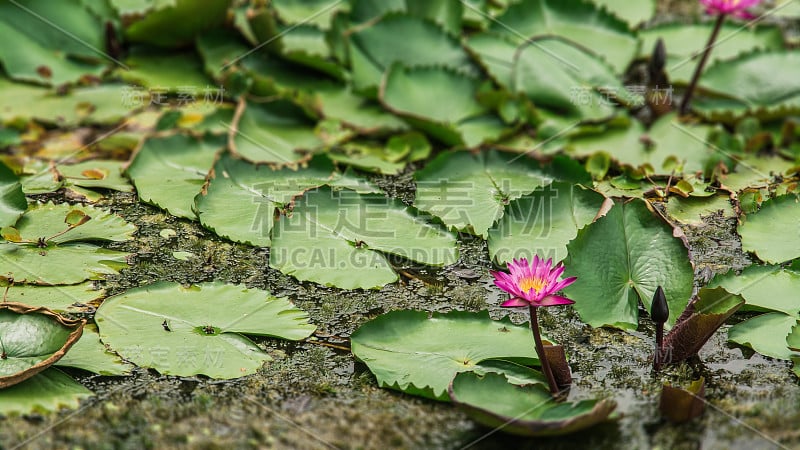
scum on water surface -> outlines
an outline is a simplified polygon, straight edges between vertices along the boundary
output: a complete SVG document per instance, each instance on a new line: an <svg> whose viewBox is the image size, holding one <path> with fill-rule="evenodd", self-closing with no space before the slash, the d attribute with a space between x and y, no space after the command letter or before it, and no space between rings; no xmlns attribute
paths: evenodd
<svg viewBox="0 0 800 450"><path fill-rule="evenodd" d="M726 343L728 325L718 330L696 359L666 370L655 379L650 372L654 327L643 313L637 333L586 327L570 307L540 312L543 331L566 346L575 380L571 394L573 398L614 397L623 416L618 424L602 425L575 436L552 439L522 440L481 428L450 405L428 401L378 387L369 371L346 351L349 335L361 324L386 311L403 308L442 312L454 309L477 310L488 308L495 319L509 313L516 323L527 319L522 313L500 309L500 292L492 287L489 256L484 241L463 236L460 241L461 260L455 266L425 273L411 268L402 274L402 281L376 291L343 291L300 282L268 267L269 251L223 241L195 223L179 219L137 201L134 194L112 194L104 205L139 227L135 240L108 247L135 253L131 267L100 283L111 295L160 279L188 284L218 280L264 289L289 298L308 313L319 329L313 339L298 344L262 338L256 342L275 359L251 377L222 382L197 377L183 378L159 376L155 372L137 369L131 377L111 378L69 371L96 394L78 412L0 419L0 450L25 444L24 448L261 448L265 447L309 449L326 448L523 448L551 449L594 448L745 449L778 448L770 439L778 440L788 447L800 447L799 421L800 387L787 364ZM711 275L750 264L737 239L733 220L710 217L702 228L685 228L694 258L696 282L705 283ZM661 382L683 385L704 375L709 404L703 417L682 426L662 423L657 408ZM395 177L375 177L374 181L390 195L410 204L414 195L411 169ZM689 17L698 11L695 0L659 1L659 12L672 11L671 16ZM172 252L186 252L192 255L179 261Z"/></svg>

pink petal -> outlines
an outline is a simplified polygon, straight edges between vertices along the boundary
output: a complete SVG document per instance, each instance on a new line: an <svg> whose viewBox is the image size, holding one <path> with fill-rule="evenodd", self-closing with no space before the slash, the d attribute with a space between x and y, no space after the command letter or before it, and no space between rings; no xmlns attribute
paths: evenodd
<svg viewBox="0 0 800 450"><path fill-rule="evenodd" d="M492 272L495 278L494 282L496 286L505 291L513 295L519 295L519 290L517 284L510 275L504 272Z"/></svg>
<svg viewBox="0 0 800 450"><path fill-rule="evenodd" d="M570 285L574 283L577 279L577 277L569 277L559 282L553 287L552 292L557 292Z"/></svg>
<svg viewBox="0 0 800 450"><path fill-rule="evenodd" d="M518 273L525 270L529 266L527 258L520 258L519 260L515 259L509 265L509 269L512 273L516 272Z"/></svg>
<svg viewBox="0 0 800 450"><path fill-rule="evenodd" d="M506 301L501 304L501 307L526 307L530 305L530 303L518 297L512 297L512 298Z"/></svg>
<svg viewBox="0 0 800 450"><path fill-rule="evenodd" d="M565 268L563 264L564 263L561 263L553 269L550 273L548 280L548 284L555 282L561 275L564 272Z"/></svg>
<svg viewBox="0 0 800 450"><path fill-rule="evenodd" d="M763 0L741 0L737 2L729 0L700 0L700 3L706 7L706 13L715 15L724 14L730 14L736 17L743 18L751 18L755 17L744 11L747 9L759 4Z"/></svg>
<svg viewBox="0 0 800 450"><path fill-rule="evenodd" d="M502 281L511 280L510 275L505 272L499 271L490 271L490 272L494 277L496 282L497 281Z"/></svg>
<svg viewBox="0 0 800 450"><path fill-rule="evenodd" d="M531 288L526 292L522 292L522 296L526 301L530 302L534 302L538 301L541 295L534 290L536 289Z"/></svg>
<svg viewBox="0 0 800 450"><path fill-rule="evenodd" d="M532 267L536 266L538 260L536 255L534 255L534 259L530 265L526 264L522 269L520 278L528 278L532 276L533 274Z"/></svg>
<svg viewBox="0 0 800 450"><path fill-rule="evenodd" d="M747 9L756 6L762 2L764 0L741 0L738 5L739 8L743 9Z"/></svg>
<svg viewBox="0 0 800 450"><path fill-rule="evenodd" d="M536 306L540 306L544 307L564 305L574 304L575 302L568 298L560 296L554 295L550 295L541 300Z"/></svg>
<svg viewBox="0 0 800 450"><path fill-rule="evenodd" d="M756 18L756 16L746 11L738 11L731 14L733 15L733 16L740 19L747 20L752 20Z"/></svg>
<svg viewBox="0 0 800 450"><path fill-rule="evenodd" d="M514 283L508 282L495 282L495 283L499 288L508 293L514 296L520 296L521 292L516 286Z"/></svg>

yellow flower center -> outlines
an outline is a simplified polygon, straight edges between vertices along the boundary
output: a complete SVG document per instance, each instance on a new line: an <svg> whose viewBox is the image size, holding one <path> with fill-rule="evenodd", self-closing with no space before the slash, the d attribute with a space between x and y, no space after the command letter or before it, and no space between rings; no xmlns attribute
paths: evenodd
<svg viewBox="0 0 800 450"><path fill-rule="evenodd" d="M531 277L525 277L519 281L519 286L522 291L528 293L532 288L538 294L545 286L545 280L539 278Z"/></svg>

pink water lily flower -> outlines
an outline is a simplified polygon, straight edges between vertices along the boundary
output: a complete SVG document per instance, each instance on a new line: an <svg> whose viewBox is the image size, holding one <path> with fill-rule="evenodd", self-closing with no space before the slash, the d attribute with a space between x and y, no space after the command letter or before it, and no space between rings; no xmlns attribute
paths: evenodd
<svg viewBox="0 0 800 450"><path fill-rule="evenodd" d="M706 13L714 15L727 15L729 14L742 19L751 19L755 17L746 11L747 9L755 6L762 2L762 0L699 0L706 8Z"/></svg>
<svg viewBox="0 0 800 450"><path fill-rule="evenodd" d="M497 271L491 272L495 278L494 282L500 288L513 296L500 306L505 307L516 307L529 306L533 307L566 305L575 303L571 299L554 294L577 280L577 277L571 277L561 280L561 276L564 271L564 264L560 263L552 268L552 258L546 261L535 255L531 265L526 258L515 260L508 264L509 273Z"/></svg>

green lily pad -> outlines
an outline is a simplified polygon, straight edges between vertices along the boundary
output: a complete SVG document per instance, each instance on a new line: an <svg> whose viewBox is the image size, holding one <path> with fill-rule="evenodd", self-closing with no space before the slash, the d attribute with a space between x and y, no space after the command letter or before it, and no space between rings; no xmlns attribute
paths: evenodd
<svg viewBox="0 0 800 450"><path fill-rule="evenodd" d="M0 366L0 390L21 382L44 370L63 357L70 348L81 336L85 320L70 320L44 308L30 306L17 303L5 302L0 304Z"/></svg>
<svg viewBox="0 0 800 450"><path fill-rule="evenodd" d="M489 253L495 262L502 264L524 257L531 260L534 254L544 258L552 258L556 262L563 260L567 255L566 244L575 238L579 230L591 222L600 214L606 199L599 193L566 183L556 182L548 186L543 187L510 203L504 215L489 232L488 243Z"/></svg>
<svg viewBox="0 0 800 450"><path fill-rule="evenodd" d="M145 99L131 99L133 92L129 86L110 84L88 87L75 88L66 92L61 92L44 88L11 82L0 76L0 122L31 119L63 126L73 126L79 124L114 124L138 108L145 105Z"/></svg>
<svg viewBox="0 0 800 450"><path fill-rule="evenodd" d="M135 155L127 170L137 190L140 200L161 207L173 215L194 220L193 202L195 197L200 191L217 155L225 146L224 137L207 136L202 138L181 134L163 137L152 137L145 140Z"/></svg>
<svg viewBox="0 0 800 450"><path fill-rule="evenodd" d="M332 151L327 154L330 159L336 162L360 169L365 171L390 175L396 175L400 173L407 164L404 162L395 162L388 160L391 158L387 151L385 146L380 144L353 142L348 142Z"/></svg>
<svg viewBox="0 0 800 450"><path fill-rule="evenodd" d="M496 322L489 318L488 313L453 312L446 314L429 313L422 311L392 311L364 324L351 336L351 347L353 354L370 368L381 386L401 390L407 393L440 400L447 400L447 388L454 376L460 372L475 370L480 362L490 360L508 360L528 364L538 363L530 331L526 326L513 325L508 318Z"/></svg>
<svg viewBox="0 0 800 450"><path fill-rule="evenodd" d="M190 98L199 96L203 99L203 90L211 86L215 83L203 73L203 64L194 52L160 52L148 47L134 47L125 61L127 68L116 70L117 75L126 82L133 83L149 88L151 94L158 93L164 96L157 102L167 104L166 94L170 92L184 95L183 99L188 103Z"/></svg>
<svg viewBox="0 0 800 450"><path fill-rule="evenodd" d="M290 98L302 103L304 107L310 107L314 105L305 105L306 100L313 98L316 92L323 91L342 90L344 86L323 74L308 69L298 64L275 58L268 59L258 58L253 55L236 62L241 68L241 74L251 79L248 83L252 82L249 88L252 94L267 98L276 94L285 99ZM236 81L237 72L228 75L229 81ZM231 55L231 57L237 57L240 55Z"/></svg>
<svg viewBox="0 0 800 450"><path fill-rule="evenodd" d="M634 28L641 24L650 20L656 13L656 0L644 0L635 2L631 2L626 0L591 0L596 4L600 6L628 23L631 28Z"/></svg>
<svg viewBox="0 0 800 450"><path fill-rule="evenodd" d="M93 395L88 389L59 370L51 368L35 376L11 387L0 390L0 414L8 416L38 413L55 412L62 408L77 409L80 405L80 401Z"/></svg>
<svg viewBox="0 0 800 450"><path fill-rule="evenodd" d="M196 199L196 209L202 225L221 236L234 241L256 246L270 246L270 236L274 225L276 209L287 208L294 198L301 195L307 190L330 182L334 177L334 167L326 157L318 157L309 162L306 168L298 170L287 168L275 170L263 165L257 165L223 154L213 168L213 176L204 190Z"/></svg>
<svg viewBox="0 0 800 450"><path fill-rule="evenodd" d="M355 90L365 92L371 97L375 95L384 73L392 65L399 62L408 67L434 65L441 66L461 73L478 74L471 60L456 38L448 33L436 23L417 17L404 14L388 14L366 27L357 30L349 36L350 42L349 53L352 69L352 79ZM397 36L405 36L402 46L397 45Z"/></svg>
<svg viewBox="0 0 800 450"><path fill-rule="evenodd" d="M508 380L509 383L520 385L540 384L543 386L547 386L548 381L543 373L525 365L515 362L504 360L490 359L482 361L472 368L471 372L482 376L491 373L504 375Z"/></svg>
<svg viewBox="0 0 800 450"><path fill-rule="evenodd" d="M406 0L354 0L349 3L351 3L351 11L350 15L353 21L357 23L364 23L378 18L391 12L406 12Z"/></svg>
<svg viewBox="0 0 800 450"><path fill-rule="evenodd" d="M14 225L27 208L27 200L23 191L19 178L4 164L0 162L0 228Z"/></svg>
<svg viewBox="0 0 800 450"><path fill-rule="evenodd" d="M414 131L404 133L394 134L385 142L369 140L354 140L339 145L327 152L327 156L332 160L364 171L392 175L397 175L406 167L407 163L427 159L432 150L432 146L424 134Z"/></svg>
<svg viewBox="0 0 800 450"><path fill-rule="evenodd" d="M712 215L720 214L724 218L732 218L737 216L731 203L730 198L726 195L714 195L711 197L694 197L684 198L676 195L669 197L666 207L666 211L671 218L683 224L695 226L701 226L705 224L704 219Z"/></svg>
<svg viewBox="0 0 800 450"><path fill-rule="evenodd" d="M5 299L10 302L20 303L36 307L43 307L59 313L65 312L72 313L83 313L92 311L94 307L105 294L105 291L94 289L92 281L79 284L59 286L44 286L17 284L5 288L0 285L0 290L5 291Z"/></svg>
<svg viewBox="0 0 800 450"><path fill-rule="evenodd" d="M348 10L348 3L335 0L274 0L270 4L276 11L280 19L284 22L289 24L304 23L309 23L324 29L329 27L333 15L338 12Z"/></svg>
<svg viewBox="0 0 800 450"><path fill-rule="evenodd" d="M348 189L336 190L323 187L307 193L296 201L290 215L279 220L273 231L270 255L270 266L298 279L346 289L379 288L398 279L386 256L396 256L428 265L439 266L455 263L459 259L455 236L421 216L412 208L382 194L362 194Z"/></svg>
<svg viewBox="0 0 800 450"><path fill-rule="evenodd" d="M745 222L738 226L738 232L742 238L742 246L743 250L755 253L758 258L768 263L779 264L800 257L800 201L797 196L789 194L771 199L764 202L758 212L746 216ZM780 239L776 239L776 230L781 230Z"/></svg>
<svg viewBox="0 0 800 450"><path fill-rule="evenodd" d="M225 125L232 123L235 112L235 107L231 104L221 103L213 98L215 88L209 88L209 98L199 97L195 98L198 103L188 103L174 108L165 113L165 115L171 112L180 115L175 125L184 130L189 130L198 134L207 134L220 135L227 134L229 130Z"/></svg>
<svg viewBox="0 0 800 450"><path fill-rule="evenodd" d="M746 114L752 114L764 119L776 118L800 113L800 53L792 51L773 51L771 52L756 52L742 56L730 61L720 62L708 68L700 80L700 85L705 91L715 94L715 97L698 97L693 103L693 108L704 115L728 121ZM750 80L770 80L770 83L754 83Z"/></svg>
<svg viewBox="0 0 800 450"><path fill-rule="evenodd" d="M663 39L667 54L666 69L671 83L688 84L696 67L698 56L702 51L714 27L713 22L700 24L666 23L642 30L638 33L641 39L640 56L645 58L650 57L657 40ZM739 24L728 22L723 25L710 57L709 63L735 58L740 54L758 49L764 51L779 50L784 48L783 36L779 27L763 26L743 27Z"/></svg>
<svg viewBox="0 0 800 450"><path fill-rule="evenodd" d="M798 322L798 317L777 312L773 312L754 317L731 327L728 331L728 340L737 344L749 347L761 354L775 359L789 360L794 356L800 356L788 348L787 339Z"/></svg>
<svg viewBox="0 0 800 450"><path fill-rule="evenodd" d="M746 268L738 275L731 271L726 274L717 276L709 283L709 287L721 286L731 293L740 294L746 301L745 309L777 311L790 315L800 317L800 305L797 301L797 293L800 288L800 274L777 266L762 266L754 265Z"/></svg>
<svg viewBox="0 0 800 450"><path fill-rule="evenodd" d="M600 151L608 153L618 163L636 168L650 167L655 174L670 175L674 169L676 173L692 173L704 170L708 161L713 157L719 154L717 149L707 143L707 136L713 127L705 125L685 125L679 122L676 114L668 114L655 121L649 130L645 130L642 124L635 120L627 128L613 128L600 133L587 134L571 139L568 149L574 156L588 156Z"/></svg>
<svg viewBox="0 0 800 450"><path fill-rule="evenodd" d="M107 275L117 274L119 270L128 266L126 253L105 249L91 244L75 243L53 246L42 249L29 245L23 245L0 241L0 263L2 267L0 275L8 278L12 278L19 283L27 283L47 285L71 284L100 279Z"/></svg>
<svg viewBox="0 0 800 450"><path fill-rule="evenodd" d="M792 331L787 338L787 344L790 350L800 352L800 326L796 325L792 329ZM797 360L795 363L795 368L797 365ZM792 359L795 360L795 358Z"/></svg>
<svg viewBox="0 0 800 450"><path fill-rule="evenodd" d="M783 179L790 176L797 171L797 166L794 162L778 157L769 157L753 155L746 155L737 159L735 168L732 172L718 176L720 187L732 193L737 194L741 191L750 188L755 189L768 187L774 184L780 183Z"/></svg>
<svg viewBox="0 0 800 450"><path fill-rule="evenodd" d="M78 0L67 0L55 3L44 0L30 0L25 2L0 2L0 34L4 39L4 44L0 49L0 60L6 73L14 79L50 85L60 85L77 81L84 76L100 76L113 58L102 51L106 46L102 19L97 17Z"/></svg>
<svg viewBox="0 0 800 450"><path fill-rule="evenodd" d="M378 102L357 95L347 88L333 88L329 89L321 89L314 91L319 101L319 107L323 116L330 119L335 119L342 122L364 134L379 134L396 131L403 131L408 129L408 125L396 116L385 111Z"/></svg>
<svg viewBox="0 0 800 450"><path fill-rule="evenodd" d="M344 69L333 59L331 41L344 39L337 33L330 33L317 24L312 22L315 17L325 15L326 10L321 10L310 16L308 20L295 23L287 23L278 18L275 12L261 7L255 7L246 13L247 27L258 49L263 48L272 52L282 58L327 74L338 79L344 79ZM331 8L327 12L332 12Z"/></svg>
<svg viewBox="0 0 800 450"><path fill-rule="evenodd" d="M485 237L494 223L503 216L506 205L510 202L532 192L538 188L549 184L552 180L540 171L537 164L524 156L518 157L490 150L473 155L467 152L449 152L440 154L423 168L415 173L417 184L415 206L441 219L448 227Z"/></svg>
<svg viewBox="0 0 800 450"><path fill-rule="evenodd" d="M5 236L18 242L0 241L0 263L5 277L12 278L18 283L26 283L50 285L73 284L100 278L104 275L116 274L119 269L127 266L127 253L104 249L93 245L77 241L123 241L131 238L135 228L117 216L91 207L74 206L66 204L54 205L49 203L32 207L17 223L19 230L7 228L3 230ZM80 221L75 226L68 223L74 217Z"/></svg>
<svg viewBox="0 0 800 450"><path fill-rule="evenodd" d="M474 147L480 144L497 140L507 132L506 126L500 118L495 115L479 102L476 97L478 90L484 82L481 80L445 67L409 68L396 63L388 71L381 86L380 99L387 109L402 117L413 126L422 130L449 145L464 145Z"/></svg>
<svg viewBox="0 0 800 450"><path fill-rule="evenodd" d="M520 44L527 40L543 36L557 36L573 41L584 48L591 49L607 61L614 69L615 73L623 73L637 53L638 42L635 36L629 29L626 23L593 4L579 0L523 0L509 6L491 25L490 30L508 35ZM559 55L553 55L557 60ZM563 61L569 65L569 61Z"/></svg>
<svg viewBox="0 0 800 450"><path fill-rule="evenodd" d="M514 90L525 93L536 105L587 121L596 121L612 117L617 111L610 99L618 99L624 104L635 104L636 100L615 75L614 69L594 54L567 41L555 38L547 38L538 40L515 51L509 86Z"/></svg>
<svg viewBox="0 0 800 450"><path fill-rule="evenodd" d="M94 189L108 189L123 192L133 192L133 187L128 180L123 177L121 172L124 163L119 161L101 160L91 160L75 164L57 164L52 168L49 162L37 160L25 165L24 170L25 174L29 174L22 179L22 189L27 194L38 194L54 192L63 187L71 190L76 187Z"/></svg>
<svg viewBox="0 0 800 450"><path fill-rule="evenodd" d="M0 146L4 147L14 145L19 145L21 142L21 133L17 130L11 128L7 128L0 124Z"/></svg>
<svg viewBox="0 0 800 450"><path fill-rule="evenodd" d="M124 32L127 39L131 42L145 43L168 47L176 47L192 42L195 37L204 31L210 29L224 21L231 0L173 0L169 1L153 0L111 0L111 5L115 7L126 25Z"/></svg>
<svg viewBox="0 0 800 450"><path fill-rule="evenodd" d="M101 375L106 376L121 376L130 374L133 368L131 364L125 362L116 354L108 350L106 346L102 343L96 325L85 325L84 332L80 339L71 347L69 352L55 364L56 366L77 368Z"/></svg>
<svg viewBox="0 0 800 450"><path fill-rule="evenodd" d="M160 282L130 290L123 294L106 299L98 310L95 317L102 341L127 360L141 367L153 368L166 375L190 376L200 374L214 378L231 379L252 374L272 358L242 334L279 337L284 339L297 340L306 338L315 330L315 326L308 323L307 314L296 308L284 298L275 298L265 291L218 283L206 283L186 288L174 283Z"/></svg>
<svg viewBox="0 0 800 450"><path fill-rule="evenodd" d="M507 433L523 436L555 436L573 433L612 419L612 413L616 407L616 403L610 400L586 400L576 403L557 403L546 389L538 385L519 386L509 383L505 376L498 374L489 374L481 376L471 372L461 372L454 378L449 388L449 394L452 401L478 423Z"/></svg>
<svg viewBox="0 0 800 450"><path fill-rule="evenodd" d="M206 73L214 79L224 84L229 71L233 68L232 64L239 62L241 57L247 53L250 49L241 38L238 32L228 28L222 28L207 31L198 36L195 44L197 50L203 61L203 66Z"/></svg>
<svg viewBox="0 0 800 450"><path fill-rule="evenodd" d="M136 227L119 216L91 206L47 203L32 205L27 213L20 219L15 227L22 239L35 242L40 238L47 237L47 243L60 244L79 241L106 241L121 242L132 239ZM91 219L67 232L60 234L69 226L66 222L71 214L79 214Z"/></svg>
<svg viewBox="0 0 800 450"><path fill-rule="evenodd" d="M316 25L305 23L286 25L278 24L270 29L265 33L259 33L258 38L263 43L268 43L267 47L285 59L312 68L337 79L343 79L345 75L344 68L333 59L329 44L330 35Z"/></svg>
<svg viewBox="0 0 800 450"><path fill-rule="evenodd" d="M595 327L610 326L625 329L637 329L639 301L648 311L656 288L662 285L669 305L669 324L673 324L689 302L693 287L694 273L687 249L680 239L673 237L673 230L647 209L646 202L639 200L633 200L627 203L618 203L608 213L580 231L575 239L567 245L568 257L565 263L569 276L578 276L578 281L564 289L567 296L576 302L574 306L583 321Z"/></svg>
<svg viewBox="0 0 800 450"><path fill-rule="evenodd" d="M462 16L467 10L466 5L448 0L352 0L350 19L356 24L361 24L372 21L390 13L401 13L435 22L452 34L457 36L462 30ZM466 3L474 3L473 0Z"/></svg>
<svg viewBox="0 0 800 450"><path fill-rule="evenodd" d="M298 106L288 101L281 100L261 104L241 101L237 111L237 118L230 133L231 152L255 163L269 163L277 165L289 165L308 158L305 154L315 150L323 144L314 131L314 123Z"/></svg>

